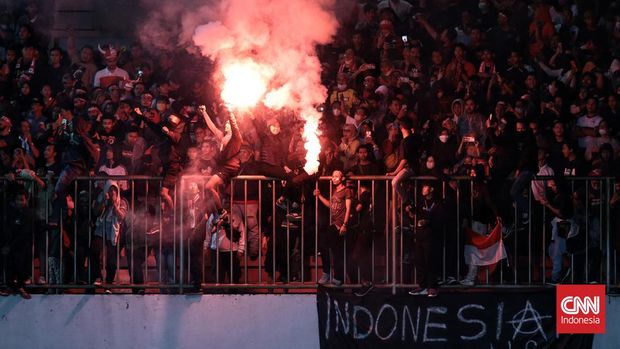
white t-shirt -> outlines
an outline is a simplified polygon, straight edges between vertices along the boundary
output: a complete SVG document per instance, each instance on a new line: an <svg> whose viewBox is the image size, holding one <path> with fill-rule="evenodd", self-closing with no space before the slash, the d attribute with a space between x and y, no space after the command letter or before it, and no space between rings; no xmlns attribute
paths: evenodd
<svg viewBox="0 0 620 349"><path fill-rule="evenodd" d="M99 87L106 88L112 85L116 84L120 81L125 80L129 80L129 76L127 72L121 68L117 67L114 71L110 71L107 67L103 69L96 72L94 79L94 87Z"/></svg>
<svg viewBox="0 0 620 349"><path fill-rule="evenodd" d="M589 128L596 128L600 123L603 119L597 115L593 117L589 117L585 115L578 118L576 126L580 127ZM578 141L580 149L581 148L591 147L595 145L598 137L588 136L579 137Z"/></svg>

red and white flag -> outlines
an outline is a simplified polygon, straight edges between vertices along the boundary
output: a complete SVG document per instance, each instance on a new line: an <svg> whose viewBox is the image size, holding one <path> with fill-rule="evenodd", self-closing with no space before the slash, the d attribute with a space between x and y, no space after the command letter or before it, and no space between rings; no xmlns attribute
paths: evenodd
<svg viewBox="0 0 620 349"><path fill-rule="evenodd" d="M485 266L494 264L507 257L506 251L502 239L502 225L498 223L489 235L481 235L470 229L466 229L467 241L464 249L464 253L466 264L471 265Z"/></svg>

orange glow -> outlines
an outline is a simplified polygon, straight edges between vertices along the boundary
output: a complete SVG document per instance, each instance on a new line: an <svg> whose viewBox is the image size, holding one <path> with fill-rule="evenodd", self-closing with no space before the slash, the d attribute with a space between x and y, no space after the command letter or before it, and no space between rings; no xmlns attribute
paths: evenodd
<svg viewBox="0 0 620 349"><path fill-rule="evenodd" d="M222 67L222 72L224 76L224 82L221 94L222 100L228 105L234 109L249 109L255 106L263 97L267 90L267 85L274 73L272 69L266 66L260 65L249 59L245 60L232 62Z"/></svg>

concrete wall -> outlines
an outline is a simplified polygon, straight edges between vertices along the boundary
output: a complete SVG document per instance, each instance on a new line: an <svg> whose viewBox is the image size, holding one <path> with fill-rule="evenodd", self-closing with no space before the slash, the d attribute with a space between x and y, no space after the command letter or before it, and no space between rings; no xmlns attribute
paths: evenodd
<svg viewBox="0 0 620 349"><path fill-rule="evenodd" d="M43 296L35 295L32 300L25 301L15 296L0 299L0 349L27 348L65 349L72 348L150 348L176 348L189 349L198 348L237 349L241 348L266 349L319 349L318 324L315 295L249 295L165 296L101 295L93 296L83 295ZM620 297L609 297L606 310L607 334L595 336L593 348L598 349L616 349L620 347Z"/></svg>
<svg viewBox="0 0 620 349"><path fill-rule="evenodd" d="M0 299L0 347L4 349L21 348L121 348L125 349L134 348L224 348L315 349L319 347L318 336L318 324L315 295L254 295L164 296L154 295L140 296L126 295L98 296L64 295L60 296L35 296L27 302L15 296Z"/></svg>

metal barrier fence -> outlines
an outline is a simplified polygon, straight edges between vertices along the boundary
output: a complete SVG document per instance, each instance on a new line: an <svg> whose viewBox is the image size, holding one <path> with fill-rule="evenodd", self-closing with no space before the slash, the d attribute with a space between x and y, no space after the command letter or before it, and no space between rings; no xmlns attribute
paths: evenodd
<svg viewBox="0 0 620 349"><path fill-rule="evenodd" d="M353 204L350 226L343 238L334 239L331 212L312 192L317 189L330 201L334 192L328 176L300 186L261 176L243 176L234 178L221 197L230 219L222 221L215 215L204 215L212 197L206 187L208 177L185 175L167 197L161 195L163 184L162 178L141 176L119 177L80 177L72 184L71 199L62 200L60 226L49 225L54 199L52 179L42 183L28 179L0 179L2 226L9 228L13 210L11 190L23 184L35 218L28 247L31 288L56 289L132 289L135 293L145 289L158 289L162 292L187 292L194 288L211 289L245 289L250 292L278 289L314 289L325 271L332 283L339 273L345 287L360 287L362 281L393 290L418 284L419 275L413 253L414 245L420 241L417 216L408 214L425 204L420 192L425 184L431 185L442 208L441 224L434 226L433 261L437 262L436 273L441 284L449 286L469 272L463 258L469 230L482 226L492 227L496 210L503 220L502 239L508 256L492 267L481 267L475 276L475 283L487 287L515 286L540 287L550 281L568 283L604 283L612 291L617 283L618 267L620 186L609 177L584 177L564 178L564 194L570 211L571 237L558 232L559 212L537 201L532 190L546 189L554 179L547 177L520 178L515 181L478 182L468 177L437 178L413 177L406 182L407 198L403 201L388 176L355 176L347 178ZM105 182L110 179L119 182L125 215L123 220L114 221L115 211L105 207ZM5 285L14 275L7 275L7 253L2 258L2 280ZM1 242L6 244L11 233L4 229ZM329 254L331 268L324 268Z"/></svg>

